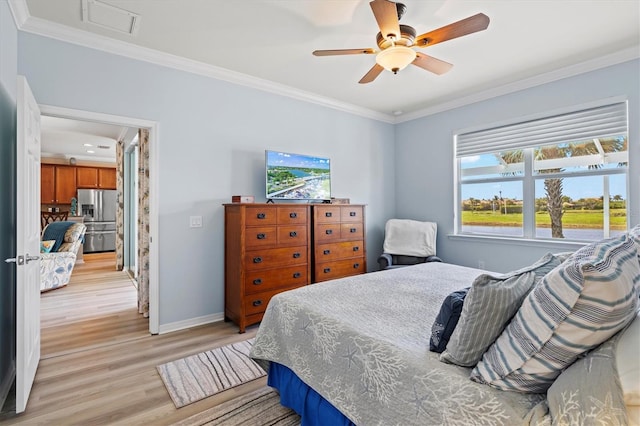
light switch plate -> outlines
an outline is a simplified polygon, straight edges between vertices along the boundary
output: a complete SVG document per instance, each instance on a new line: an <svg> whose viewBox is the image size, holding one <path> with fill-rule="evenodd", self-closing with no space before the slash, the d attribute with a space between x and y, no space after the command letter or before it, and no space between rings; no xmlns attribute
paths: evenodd
<svg viewBox="0 0 640 426"><path fill-rule="evenodd" d="M190 216L190 227L193 228L197 228L202 227L202 216Z"/></svg>

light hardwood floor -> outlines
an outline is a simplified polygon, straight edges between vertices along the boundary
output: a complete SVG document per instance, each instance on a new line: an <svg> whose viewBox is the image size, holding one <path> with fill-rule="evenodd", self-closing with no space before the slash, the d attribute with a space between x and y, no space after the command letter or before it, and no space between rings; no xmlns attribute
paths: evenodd
<svg viewBox="0 0 640 426"><path fill-rule="evenodd" d="M258 326L248 328L246 334L239 334L237 325L221 322L156 336L148 335L148 322L137 314L135 288L125 273L115 271L115 261L110 257L85 255L85 264L76 265L70 284L66 287L42 294L42 356L26 411L19 415L1 414L0 421L3 425L167 425L265 385L265 377L178 409L173 404L156 370L157 365L176 359L249 338L255 335Z"/></svg>

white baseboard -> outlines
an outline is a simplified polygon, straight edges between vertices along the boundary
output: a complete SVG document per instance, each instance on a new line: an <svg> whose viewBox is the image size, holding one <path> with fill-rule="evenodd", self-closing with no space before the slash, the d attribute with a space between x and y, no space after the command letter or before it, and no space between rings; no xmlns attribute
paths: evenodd
<svg viewBox="0 0 640 426"><path fill-rule="evenodd" d="M219 313L203 316L181 321L165 324L159 325L159 334L163 334L176 331L220 321L224 320L224 313Z"/></svg>

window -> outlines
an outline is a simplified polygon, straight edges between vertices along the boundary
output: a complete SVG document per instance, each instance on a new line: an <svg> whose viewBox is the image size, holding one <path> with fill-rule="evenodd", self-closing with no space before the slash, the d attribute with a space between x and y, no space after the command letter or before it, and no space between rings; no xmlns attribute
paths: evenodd
<svg viewBox="0 0 640 426"><path fill-rule="evenodd" d="M627 186L628 160L627 103L616 103L564 114L456 135L457 187L457 233L540 239L563 239L575 241L591 241L621 234L627 231Z"/></svg>

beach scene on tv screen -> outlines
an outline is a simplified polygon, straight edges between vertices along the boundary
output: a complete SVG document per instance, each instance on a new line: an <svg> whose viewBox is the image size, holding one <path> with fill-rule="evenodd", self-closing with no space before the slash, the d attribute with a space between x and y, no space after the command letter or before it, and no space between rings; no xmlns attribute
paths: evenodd
<svg viewBox="0 0 640 426"><path fill-rule="evenodd" d="M267 179L267 198L286 199L313 199L326 200L330 199L330 160L325 158L279 152L267 151L266 167Z"/></svg>

